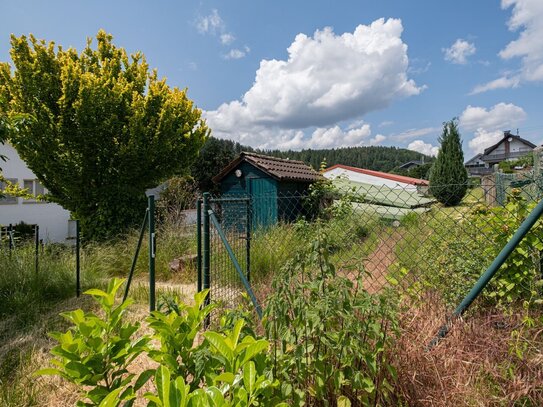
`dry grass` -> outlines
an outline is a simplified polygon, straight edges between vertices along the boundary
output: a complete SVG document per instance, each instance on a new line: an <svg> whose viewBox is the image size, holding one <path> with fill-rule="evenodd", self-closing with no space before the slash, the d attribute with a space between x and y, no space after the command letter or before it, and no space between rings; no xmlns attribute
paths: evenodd
<svg viewBox="0 0 543 407"><path fill-rule="evenodd" d="M543 406L543 348L541 338L536 328L522 330L522 318L520 314L514 313L507 317L497 312L480 312L464 320L459 320L455 322L448 336L429 352L425 348L443 323L444 310L433 300L424 306L409 309L401 318L402 331L393 353L393 359L398 370L398 391L410 406ZM522 339L518 343L521 347L521 352L517 353L514 340L515 332L521 332Z"/></svg>

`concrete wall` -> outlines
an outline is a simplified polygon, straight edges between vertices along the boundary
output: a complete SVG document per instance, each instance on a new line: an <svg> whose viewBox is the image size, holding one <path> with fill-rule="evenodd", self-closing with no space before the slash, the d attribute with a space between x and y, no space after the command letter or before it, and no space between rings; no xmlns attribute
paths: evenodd
<svg viewBox="0 0 543 407"><path fill-rule="evenodd" d="M334 168L334 169L327 171L323 173L324 177L330 179L334 179L340 176L345 177L351 181L363 183L372 185L381 186L386 186L390 188L408 190L413 191L417 191L417 186L410 184L366 174L364 174L349 170L341 168Z"/></svg>
<svg viewBox="0 0 543 407"><path fill-rule="evenodd" d="M54 203L45 203L17 198L16 203L5 203L0 201L0 225L16 224L22 221L28 224L37 224L40 228L40 236L44 241L59 242L64 242L68 235L68 222L70 217L70 213L59 205ZM7 162L0 162L3 175L6 179L16 179L20 186L24 188L24 180L36 180L35 176L30 170L19 156L14 148L8 144L0 145L0 154L7 157Z"/></svg>

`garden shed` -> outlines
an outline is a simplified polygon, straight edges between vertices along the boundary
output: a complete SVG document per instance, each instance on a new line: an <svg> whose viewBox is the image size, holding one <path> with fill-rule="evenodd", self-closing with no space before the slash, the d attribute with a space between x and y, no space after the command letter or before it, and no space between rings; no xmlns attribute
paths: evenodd
<svg viewBox="0 0 543 407"><path fill-rule="evenodd" d="M302 197L307 191L310 185L321 178L320 174L302 161L288 160L254 153L242 152L238 157L230 163L218 174L213 178L214 182L220 185L220 189L222 197L251 197L252 227L259 226L264 227L275 224L279 221L293 221L301 215L303 210Z"/></svg>

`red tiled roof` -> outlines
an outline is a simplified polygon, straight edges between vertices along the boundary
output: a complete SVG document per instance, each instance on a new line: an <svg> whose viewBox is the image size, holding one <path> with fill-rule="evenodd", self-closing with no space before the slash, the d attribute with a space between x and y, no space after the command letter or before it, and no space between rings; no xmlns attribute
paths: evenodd
<svg viewBox="0 0 543 407"><path fill-rule="evenodd" d="M348 166L340 164L337 164L329 168L324 171L325 173L334 169L339 168L359 173L373 176L395 181L408 184L415 185L422 185L426 186L430 183L426 180L393 174L378 171L363 169L355 167Z"/></svg>

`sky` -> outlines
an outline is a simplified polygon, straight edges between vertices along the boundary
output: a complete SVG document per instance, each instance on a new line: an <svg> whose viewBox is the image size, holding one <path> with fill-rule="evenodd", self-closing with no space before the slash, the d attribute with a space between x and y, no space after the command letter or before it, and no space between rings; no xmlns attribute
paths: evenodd
<svg viewBox="0 0 543 407"><path fill-rule="evenodd" d="M498 141L507 129L539 145L543 143L543 113L541 93L543 81L543 0L459 0L453 1L417 0L358 0L266 1L250 0L206 1L152 1L0 0L0 61L9 61L10 35L29 35L79 50L102 28L113 35L115 44L131 52L142 51L149 63L172 86L188 89L188 95L202 111L214 136L265 149L294 149L378 145L407 148L427 154L436 154L444 122L458 117L466 160Z"/></svg>

